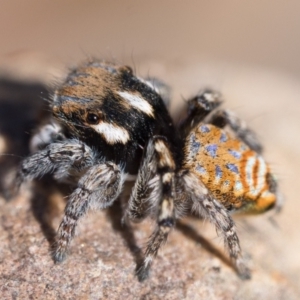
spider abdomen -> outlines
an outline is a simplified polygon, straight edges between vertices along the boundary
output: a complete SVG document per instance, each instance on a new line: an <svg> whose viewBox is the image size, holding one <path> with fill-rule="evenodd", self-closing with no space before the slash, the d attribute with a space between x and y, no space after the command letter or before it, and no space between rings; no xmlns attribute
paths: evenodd
<svg viewBox="0 0 300 300"><path fill-rule="evenodd" d="M240 210L248 212L262 212L274 206L276 200L276 196L272 189L272 178L269 167L261 156L251 149L239 139L232 136L224 130L210 124L203 124L203 123L191 130L187 138L184 150L185 154L184 168L188 170L201 180L215 198L223 204L227 209Z"/></svg>

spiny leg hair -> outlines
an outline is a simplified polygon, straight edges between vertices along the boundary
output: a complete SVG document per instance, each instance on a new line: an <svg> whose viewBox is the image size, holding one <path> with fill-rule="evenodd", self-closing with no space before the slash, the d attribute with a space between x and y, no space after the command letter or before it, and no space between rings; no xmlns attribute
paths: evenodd
<svg viewBox="0 0 300 300"><path fill-rule="evenodd" d="M217 231L221 233L224 239L225 247L228 251L231 258L239 274L242 279L248 279L251 277L249 268L246 266L242 257L241 250L239 243L239 239L236 231L234 222L223 205L219 201L215 200L200 180L196 176L189 172L183 172L183 176L182 179L184 183L185 191L192 202L192 209L201 216L210 220L216 227Z"/></svg>
<svg viewBox="0 0 300 300"><path fill-rule="evenodd" d="M140 166L136 181L132 190L127 209L125 216L125 220L129 219L130 220L136 222L141 221L149 215L154 213L153 209L154 210L157 206L159 199L161 199L161 182L160 175L157 174L157 159L153 140L149 140L145 153L145 154Z"/></svg>
<svg viewBox="0 0 300 300"><path fill-rule="evenodd" d="M85 144L76 140L66 140L66 141L49 144L45 149L34 154L23 160L16 179L16 188L18 189L24 180L30 180L41 177L50 173L54 173L55 178L59 179L68 176L71 170L80 171L94 164L95 158L92 149Z"/></svg>
<svg viewBox="0 0 300 300"><path fill-rule="evenodd" d="M70 196L65 209L65 214L58 230L56 243L53 255L55 261L59 262L63 261L66 255L68 247L75 233L75 230L79 219L86 213L88 209L103 209L111 205L121 192L125 177L122 169L112 162L101 163L90 168L82 178L78 181L78 186Z"/></svg>
<svg viewBox="0 0 300 300"><path fill-rule="evenodd" d="M157 171L160 177L162 188L161 196L156 219L156 228L150 237L146 247L144 260L141 266L137 270L138 279L141 281L145 280L148 276L151 265L153 260L156 256L160 247L166 242L170 230L174 227L175 223L174 198L175 196L175 184L174 180L175 164L174 160L168 145L165 139L158 137L154 137L154 150L156 154L157 164Z"/></svg>

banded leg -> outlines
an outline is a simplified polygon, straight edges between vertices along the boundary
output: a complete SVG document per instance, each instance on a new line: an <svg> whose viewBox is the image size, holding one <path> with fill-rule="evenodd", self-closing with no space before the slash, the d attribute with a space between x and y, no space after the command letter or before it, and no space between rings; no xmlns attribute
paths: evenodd
<svg viewBox="0 0 300 300"><path fill-rule="evenodd" d="M263 148L256 135L247 125L246 122L240 119L234 114L231 112L227 110L220 110L215 113L209 118L208 123L210 123L218 127L222 128L228 125L242 141L250 147L250 148L258 153L262 152Z"/></svg>
<svg viewBox="0 0 300 300"><path fill-rule="evenodd" d="M17 175L16 182L16 188L19 188L22 183L26 180L31 180L45 175L49 173L54 173L55 178L59 179L68 176L71 170L79 171L93 164L94 160L94 155L91 148L84 144L76 140L67 140L62 142L49 144L45 149L38 152L25 159L22 163Z"/></svg>
<svg viewBox="0 0 300 300"><path fill-rule="evenodd" d="M99 209L103 209L111 205L121 192L124 181L124 173L118 166L110 162L97 165L90 168L82 178L78 181L78 187L70 196L65 209L65 214L58 230L56 246L53 255L55 262L61 262L65 258L68 247L75 233L75 231L78 221L90 208Z"/></svg>
<svg viewBox="0 0 300 300"><path fill-rule="evenodd" d="M213 198L205 186L201 182L197 177L190 173L186 172L182 178L184 182L185 190L192 202L192 209L201 216L210 220L210 222L214 224L218 232L222 234L224 241L225 246L228 251L231 258L241 278L245 279L249 279L251 275L250 271L247 266L246 266L242 257L241 250L239 243L239 239L236 231L234 222L227 211L225 207L218 201Z"/></svg>
<svg viewBox="0 0 300 300"><path fill-rule="evenodd" d="M208 115L222 104L223 100L221 94L217 92L212 90L206 89L198 95L188 101L188 116L181 125L180 130L185 137L190 131L193 127L201 122L210 123L220 128L222 128L228 125L242 141L250 147L250 148L258 153L262 153L262 146L259 141L255 133L247 126L246 122L241 120L231 112L227 110L219 110L208 117Z"/></svg>
<svg viewBox="0 0 300 300"><path fill-rule="evenodd" d="M153 209L157 207L157 203L161 197L161 180L160 175L157 174L157 159L155 150L153 140L150 140L147 146L146 151L139 170L136 181L132 190L129 201L128 206L124 218L126 220L128 219L134 222L139 222L146 218L149 214L153 213Z"/></svg>
<svg viewBox="0 0 300 300"><path fill-rule="evenodd" d="M156 154L157 164L157 170L160 177L162 189L160 202L156 220L157 224L155 230L149 239L145 252L145 257L142 265L138 268L137 273L138 279L142 281L147 278L153 260L156 256L160 247L166 242L169 233L175 224L175 211L174 207L175 187L174 176L175 168L175 164L173 157L165 140L161 138L154 138L154 150Z"/></svg>

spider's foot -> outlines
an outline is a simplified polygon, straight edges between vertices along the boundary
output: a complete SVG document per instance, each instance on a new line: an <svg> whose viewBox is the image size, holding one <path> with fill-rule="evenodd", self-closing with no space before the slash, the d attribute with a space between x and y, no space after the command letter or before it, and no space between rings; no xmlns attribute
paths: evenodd
<svg viewBox="0 0 300 300"><path fill-rule="evenodd" d="M54 248L52 255L53 259L55 263L59 263L63 262L66 258L67 254L67 252L65 248L66 247L58 246Z"/></svg>
<svg viewBox="0 0 300 300"><path fill-rule="evenodd" d="M138 266L136 271L136 275L138 278L139 282L143 282L145 280L149 277L149 274L150 266L148 266L143 263L141 266Z"/></svg>
<svg viewBox="0 0 300 300"><path fill-rule="evenodd" d="M239 277L243 280L247 280L251 279L251 272L250 270L243 261L238 261L236 265L237 270Z"/></svg>

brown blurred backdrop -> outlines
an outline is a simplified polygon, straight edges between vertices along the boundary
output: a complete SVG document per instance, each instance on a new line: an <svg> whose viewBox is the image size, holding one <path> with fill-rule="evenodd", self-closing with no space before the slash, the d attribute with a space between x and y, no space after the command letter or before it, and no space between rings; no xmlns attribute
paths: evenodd
<svg viewBox="0 0 300 300"><path fill-rule="evenodd" d="M88 54L121 59L146 57L167 59L194 56L206 59L238 62L257 65L287 71L299 77L300 71L300 61L299 57L300 49L300 2L296 0L284 1L265 0L257 1L202 1L198 0L190 1L134 1L130 0L118 1L41 1L37 0L15 1L2 1L0 3L0 27L1 55L24 49L32 49L36 51L46 52L69 62L84 57Z"/></svg>

